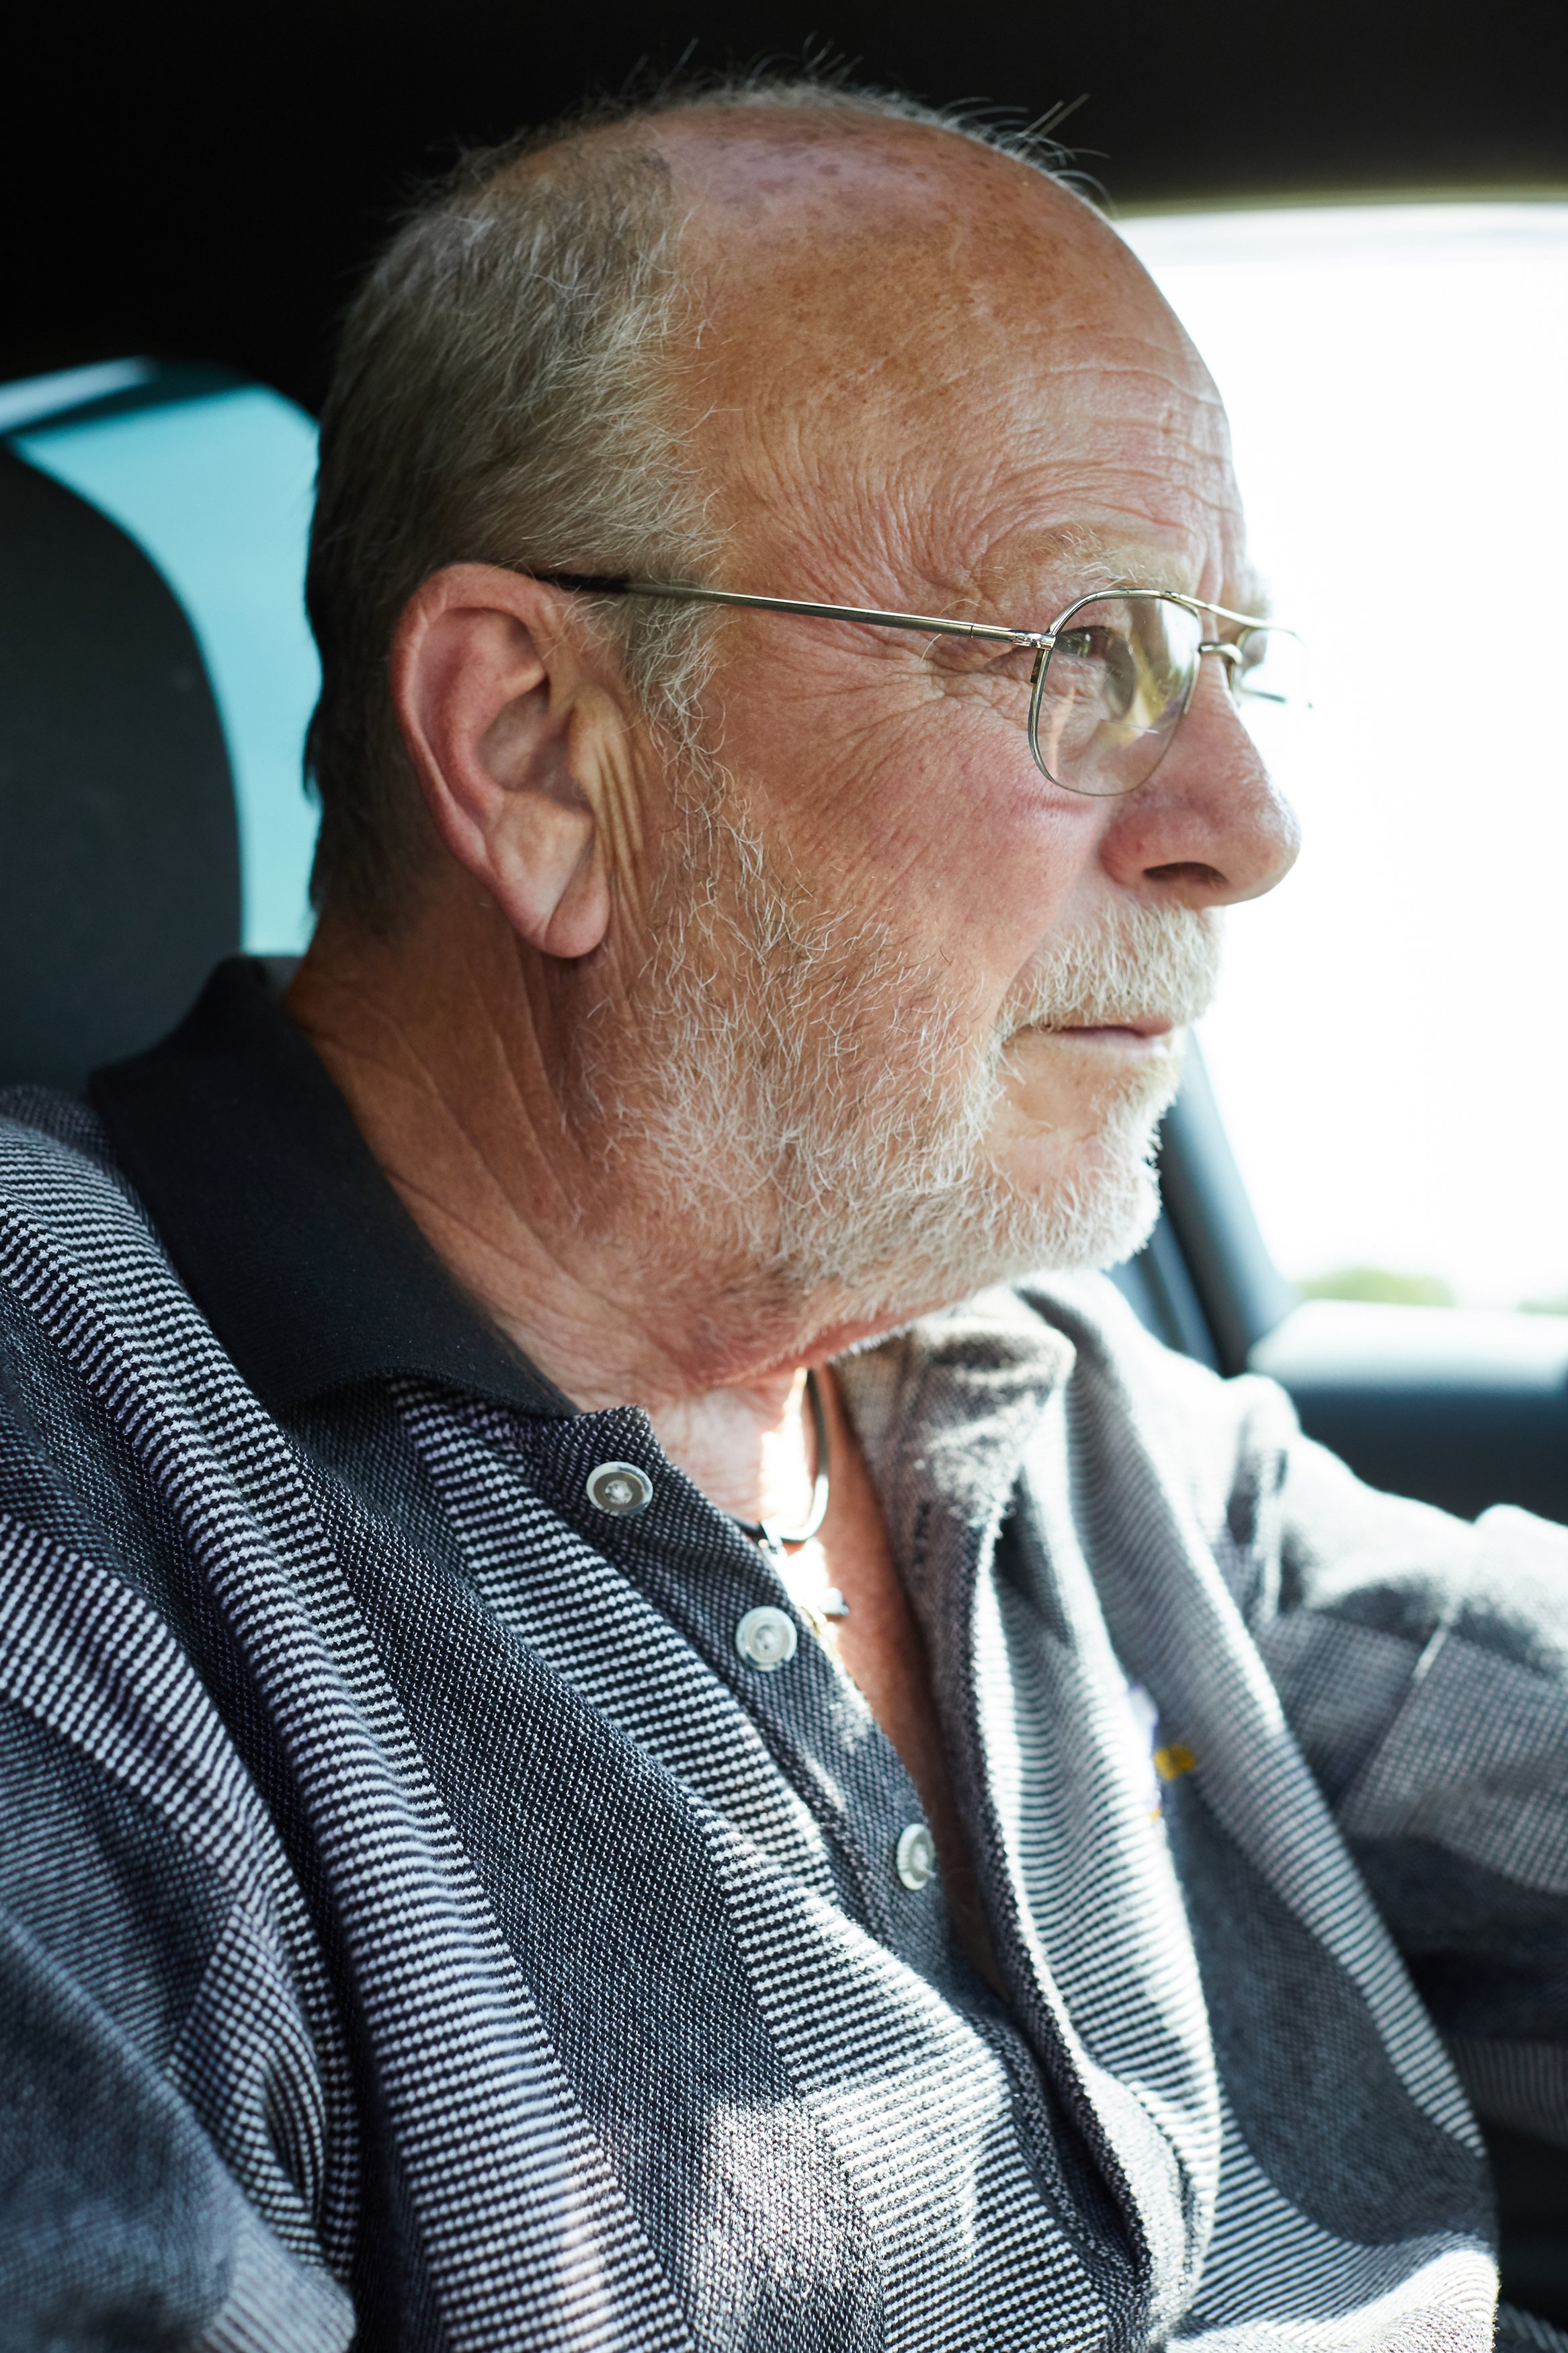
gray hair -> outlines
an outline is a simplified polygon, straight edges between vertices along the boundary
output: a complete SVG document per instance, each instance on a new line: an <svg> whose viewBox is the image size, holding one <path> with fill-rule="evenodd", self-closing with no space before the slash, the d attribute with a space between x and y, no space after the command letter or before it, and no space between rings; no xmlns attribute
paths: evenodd
<svg viewBox="0 0 1568 2353"><path fill-rule="evenodd" d="M652 99L602 108L465 160L458 174L411 213L358 296L346 320L324 414L306 596L323 671L306 759L323 812L311 889L315 903L378 932L392 927L429 851L428 823L390 704L386 666L398 614L424 578L451 562L484 562L527 570L702 579L718 559L697 467L676 429L673 390L698 322L678 267L669 172L654 146L636 141L637 125L679 109L802 109L847 120L900 119L958 133L1060 177L1064 153L1043 135L1050 121L1022 131L837 80L758 76L664 88ZM591 613L619 652L632 693L677 744L689 743L710 623L700 608L601 597ZM623 142L584 135L615 123L634 134Z"/></svg>

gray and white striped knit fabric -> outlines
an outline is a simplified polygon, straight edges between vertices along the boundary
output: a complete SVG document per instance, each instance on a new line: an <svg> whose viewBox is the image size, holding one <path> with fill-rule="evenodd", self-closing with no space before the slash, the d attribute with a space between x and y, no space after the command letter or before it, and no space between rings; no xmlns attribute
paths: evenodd
<svg viewBox="0 0 1568 2353"><path fill-rule="evenodd" d="M667 1462L637 1411L534 1416L454 1388L391 1377L272 1419L216 1343L79 1105L36 1097L0 1125L0 2339L7 2347L746 2348L752 2353L1201 2346L1205 2353L1457 2353L1493 2342L1495 2289L1483 2164L1469 2107L1568 2139L1568 1535L1509 1510L1470 1526L1370 1493L1298 1433L1283 1395L1258 1379L1224 1384L1152 1343L1098 1278L986 1298L846 1363L842 1376L931 1654L954 1781L988 1894L1005 2006L956 1957L938 1884L905 1889L891 1853L919 1805L894 1752L803 1620L795 1658L763 1674L734 1645L746 1608L791 1605L764 1557ZM656 1501L641 1519L600 1517L584 1479L609 1458L643 1467ZM1563 2346L1549 2329L1505 2314L1499 2342Z"/></svg>

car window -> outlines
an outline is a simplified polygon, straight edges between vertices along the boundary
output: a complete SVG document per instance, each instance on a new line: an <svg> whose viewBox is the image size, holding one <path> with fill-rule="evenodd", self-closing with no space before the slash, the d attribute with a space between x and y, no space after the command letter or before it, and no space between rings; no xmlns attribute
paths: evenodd
<svg viewBox="0 0 1568 2353"><path fill-rule="evenodd" d="M1311 647L1316 712L1288 781L1306 828L1300 867L1277 895L1233 915L1227 975L1203 1042L1221 1109L1263 1229L1281 1269L1310 1290L1492 1306L1568 1302L1568 1084L1564 1084L1563 892L1568 860L1568 665L1563 645L1561 551L1567 541L1568 203L1352 206L1143 217L1123 227L1207 358L1228 407L1255 547L1279 617L1300 625Z"/></svg>
<svg viewBox="0 0 1568 2353"><path fill-rule="evenodd" d="M249 386L14 434L13 447L111 516L144 548L179 597L201 645L224 725L235 777L241 843L243 942L250 953L299 953L310 934L307 881L318 817L301 785L303 735L318 689L319 669L303 607L302 583L315 462L316 427L305 412L265 387ZM75 373L94 382L70 387L79 398L119 390L144 363L124 362Z"/></svg>

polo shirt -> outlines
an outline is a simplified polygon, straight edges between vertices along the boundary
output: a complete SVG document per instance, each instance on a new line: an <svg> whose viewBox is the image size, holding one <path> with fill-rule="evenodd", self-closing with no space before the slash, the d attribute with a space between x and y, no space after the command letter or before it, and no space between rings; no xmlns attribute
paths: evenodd
<svg viewBox="0 0 1568 2353"><path fill-rule="evenodd" d="M160 1049L93 1080L89 1106L29 1089L0 1101L0 2338L27 2346L815 2348L1478 2348L1493 2342L1495 2284L1486 2170L1472 2109L1568 2137L1568 1536L1507 1509L1471 1526L1368 1491L1301 1434L1272 1384L1218 1378L1158 1347L1100 1277L1044 1279L923 1322L837 1368L927 1646L953 1788L981 1876L1003 1991L973 1974L952 1936L940 1882L898 1867L921 1803L894 1750L760 1547L668 1461L636 1407L581 1413L487 1321L422 1240L260 965L237 960ZM598 1508L593 1474L610 1462L639 1472L651 1500L635 1515ZM790 1620L794 1649L763 1664L737 1635L758 1609ZM1505 2311L1497 2342L1563 2345L1543 2324Z"/></svg>

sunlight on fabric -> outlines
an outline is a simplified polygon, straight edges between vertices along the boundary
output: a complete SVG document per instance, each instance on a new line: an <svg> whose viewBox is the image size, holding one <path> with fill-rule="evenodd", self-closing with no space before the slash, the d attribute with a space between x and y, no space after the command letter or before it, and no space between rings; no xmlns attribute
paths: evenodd
<svg viewBox="0 0 1568 2353"><path fill-rule="evenodd" d="M1568 684L1560 577L1568 534L1568 203L1370 206L1147 217L1123 226L1207 359L1229 409L1254 546L1279 612L1310 638L1317 712L1290 786L1306 829L1300 866L1276 896L1233 916L1227 977L1203 1042L1235 1148L1276 1258L1294 1279L1364 1264L1436 1277L1467 1304L1568 1299L1568 1036L1563 900L1568 863Z"/></svg>

